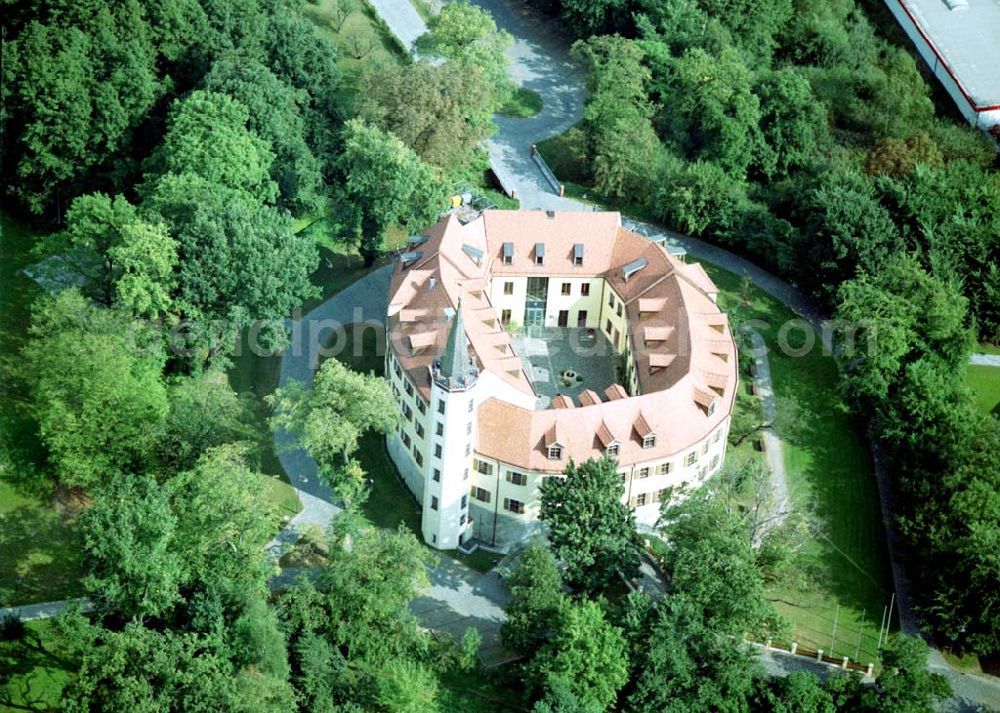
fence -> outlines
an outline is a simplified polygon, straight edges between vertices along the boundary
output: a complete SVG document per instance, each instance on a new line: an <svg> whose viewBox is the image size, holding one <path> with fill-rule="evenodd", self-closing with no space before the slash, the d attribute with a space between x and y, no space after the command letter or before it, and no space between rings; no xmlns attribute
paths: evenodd
<svg viewBox="0 0 1000 713"><path fill-rule="evenodd" d="M873 662L863 663L851 660L849 656L833 657L826 655L823 649L811 649L799 646L798 642L776 642L769 639L762 644L752 639L747 639L750 643L768 650L772 650L809 659L817 663L825 664L839 668L843 670L860 672L869 677L873 676L875 664Z"/></svg>
<svg viewBox="0 0 1000 713"><path fill-rule="evenodd" d="M560 197L564 196L565 190L563 184L560 183L552 170L538 151L536 145L533 144L530 150L531 156L540 169L547 181Z"/></svg>

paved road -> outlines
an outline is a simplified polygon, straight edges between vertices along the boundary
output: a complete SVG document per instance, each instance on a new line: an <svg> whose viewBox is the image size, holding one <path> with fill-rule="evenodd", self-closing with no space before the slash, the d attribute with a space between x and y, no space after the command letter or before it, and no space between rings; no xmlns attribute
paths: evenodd
<svg viewBox="0 0 1000 713"><path fill-rule="evenodd" d="M388 291L392 268L386 265L351 285L298 320L290 320L291 341L282 358L278 386L285 386L292 379L311 386L315 369L321 357L326 354L325 345L343 326L370 321L382 325L386 311ZM288 433L280 432L275 435L278 456L291 484L297 491L303 508L267 546L268 553L277 558L283 549L290 547L299 537L305 528L312 526L325 529L341 509L336 505L332 490L317 478L317 464L303 449L294 447L294 438Z"/></svg>
<svg viewBox="0 0 1000 713"><path fill-rule="evenodd" d="M556 196L530 155L530 146L566 130L582 119L585 96L584 76L577 65L570 60L566 41L560 37L557 24L528 7L526 3L513 0L472 0L474 4L490 11L499 27L513 35L514 43L508 53L510 74L517 84L538 93L543 99L542 109L536 116L526 119L495 116L498 132L487 142L491 165L504 182L515 188L522 208L576 210L584 208L578 202Z"/></svg>
<svg viewBox="0 0 1000 713"><path fill-rule="evenodd" d="M777 410L770 370L766 344L762 336L757 330L749 329L754 367L754 392L761 399L764 421L773 425L762 430L762 438L764 442L766 459L771 476L770 480L773 500L771 504L772 515L770 521L772 527L781 522L790 505L781 441L772 426L776 423Z"/></svg>
<svg viewBox="0 0 1000 713"><path fill-rule="evenodd" d="M88 598L78 598L76 599L62 600L11 607L0 608L0 620L12 614L25 621L49 618L56 616L73 606L78 606L83 613L93 611L93 603Z"/></svg>
<svg viewBox="0 0 1000 713"><path fill-rule="evenodd" d="M1000 354L972 354L970 357L970 364L977 365L1000 367Z"/></svg>
<svg viewBox="0 0 1000 713"><path fill-rule="evenodd" d="M377 13L400 42L408 50L413 52L416 39L427 31L425 24L413 6L409 1L403 2L396 0L368 0Z"/></svg>

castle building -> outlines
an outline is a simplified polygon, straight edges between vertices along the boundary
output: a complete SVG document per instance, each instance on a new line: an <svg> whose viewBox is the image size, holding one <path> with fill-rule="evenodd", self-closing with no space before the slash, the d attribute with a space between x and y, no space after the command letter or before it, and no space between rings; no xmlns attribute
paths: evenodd
<svg viewBox="0 0 1000 713"><path fill-rule="evenodd" d="M540 485L545 477L562 477L568 463L606 456L616 459L626 498L640 524L654 525L663 498L700 483L722 466L738 379L736 349L726 316L716 305L717 289L700 265L684 263L653 242L622 227L618 212L491 211L465 223L452 214L410 241L393 272L387 317L386 375L399 405L399 427L387 437L388 452L422 508L422 534L429 545L445 550L478 542L503 548L526 537L539 528Z"/></svg>

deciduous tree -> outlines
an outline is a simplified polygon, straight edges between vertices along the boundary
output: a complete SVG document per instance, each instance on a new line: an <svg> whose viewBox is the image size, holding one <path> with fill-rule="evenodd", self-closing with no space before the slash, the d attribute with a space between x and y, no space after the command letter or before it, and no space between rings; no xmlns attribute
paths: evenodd
<svg viewBox="0 0 1000 713"><path fill-rule="evenodd" d="M507 102L515 89L507 70L507 58L505 53L514 42L506 31L499 29L488 11L462 0L444 5L441 10L428 21L428 33L417 40L417 47L422 51L437 55L456 62L464 71L480 74L484 83L491 88L494 99L494 107L498 108ZM488 121L490 117L478 117L482 120Z"/></svg>
<svg viewBox="0 0 1000 713"><path fill-rule="evenodd" d="M555 618L565 598L562 590L563 585L556 561L551 550L537 543L528 546L520 555L517 568L506 583L511 597L505 608L507 617L501 629L504 645L512 651L525 655L533 654L551 635L555 626Z"/></svg>
<svg viewBox="0 0 1000 713"><path fill-rule="evenodd" d="M174 281L173 271L177 260L177 245L162 222L144 220L137 209L123 197L97 193L77 197L66 214L67 228L47 241L43 249L53 255L56 270L67 270L86 281L82 286L84 294L106 306L121 306L138 317L156 318L165 315L172 307L170 296Z"/></svg>
<svg viewBox="0 0 1000 713"><path fill-rule="evenodd" d="M547 526L554 555L566 565L566 578L571 585L593 592L598 592L612 585L619 575L631 578L637 574L639 561L637 540L633 514L622 501L624 491L614 461L606 457L599 460L591 459L579 465L570 462L565 471L565 477L551 477L544 480L541 489L541 520Z"/></svg>
<svg viewBox="0 0 1000 713"><path fill-rule="evenodd" d="M355 223L361 251L367 265L371 265L381 251L386 229L397 221L405 221L415 215L424 215L429 201L421 200L433 193L431 174L415 153L396 136L357 119L346 122L344 133L344 150L339 160L339 165L344 177L343 189L345 197L352 203L356 218Z"/></svg>
<svg viewBox="0 0 1000 713"><path fill-rule="evenodd" d="M274 412L271 423L273 428L286 430L296 434L297 441L319 462L322 474L332 477L338 464L347 464L350 456L357 448L361 436L369 430L388 432L396 423L395 401L386 381L372 373L366 374L355 372L336 359L327 359L315 374L312 390L308 389L300 382L292 381L267 398Z"/></svg>
<svg viewBox="0 0 1000 713"><path fill-rule="evenodd" d="M628 666L626 645L621 630L608 622L599 603L587 600L571 603L567 600L559 609L555 619L555 631L552 637L532 660L530 667L544 692L556 692L562 701L571 696L580 711L603 711L611 708L616 699L617 693L628 681Z"/></svg>
<svg viewBox="0 0 1000 713"><path fill-rule="evenodd" d="M119 471L141 470L149 463L168 405L162 375L164 359L160 337L122 313L93 306L78 291L71 289L36 304L30 331L32 338L24 350L26 377L31 387L34 413L39 423L40 437L48 449L57 480L66 486L92 489Z"/></svg>

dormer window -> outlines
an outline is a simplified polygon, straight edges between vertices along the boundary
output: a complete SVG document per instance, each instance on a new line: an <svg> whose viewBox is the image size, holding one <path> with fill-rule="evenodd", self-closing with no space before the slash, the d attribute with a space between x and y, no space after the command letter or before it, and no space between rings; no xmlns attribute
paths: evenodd
<svg viewBox="0 0 1000 713"><path fill-rule="evenodd" d="M656 434L649 434L643 437L643 448L646 449L654 448L656 444Z"/></svg>
<svg viewBox="0 0 1000 713"><path fill-rule="evenodd" d="M574 244L573 254L574 266L578 267L583 265L584 246L582 243Z"/></svg>
<svg viewBox="0 0 1000 713"><path fill-rule="evenodd" d="M713 399L707 409L707 416L712 416L715 410L718 399Z"/></svg>
<svg viewBox="0 0 1000 713"><path fill-rule="evenodd" d="M618 443L613 443L608 445L605 452L607 456L613 458L617 458L619 454L619 449L620 447Z"/></svg>
<svg viewBox="0 0 1000 713"><path fill-rule="evenodd" d="M536 243L534 247L534 259L536 265L544 265L544 255L545 249L543 243Z"/></svg>
<svg viewBox="0 0 1000 713"><path fill-rule="evenodd" d="M513 242L504 242L502 249L502 261L504 265L511 265L513 256Z"/></svg>
<svg viewBox="0 0 1000 713"><path fill-rule="evenodd" d="M548 451L547 456L549 460L561 460L562 456L562 447L557 445L552 445L548 447Z"/></svg>

